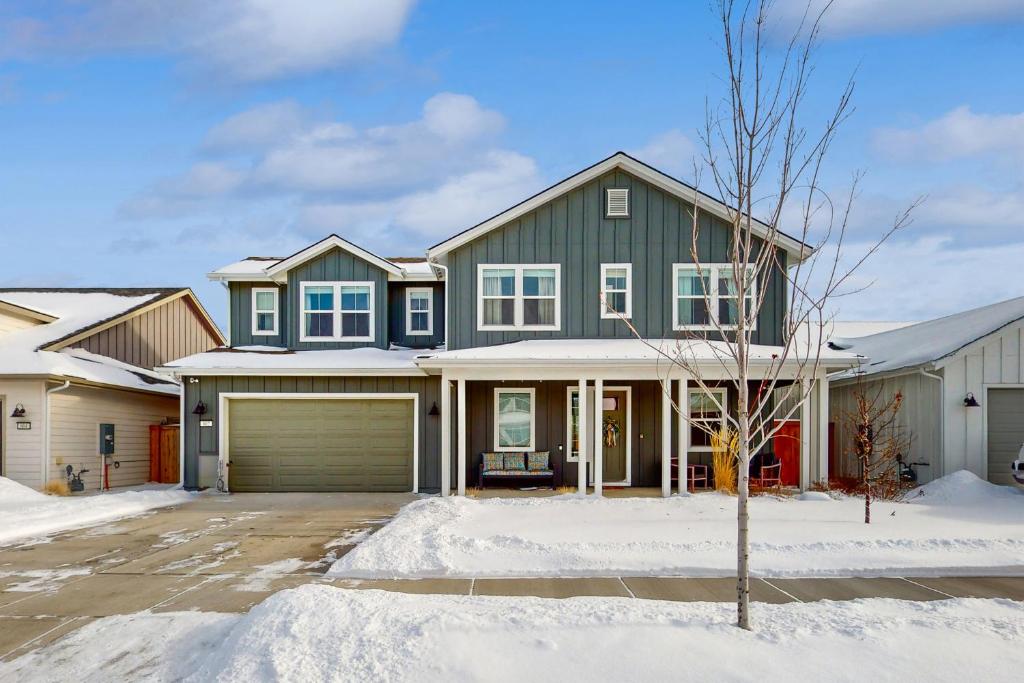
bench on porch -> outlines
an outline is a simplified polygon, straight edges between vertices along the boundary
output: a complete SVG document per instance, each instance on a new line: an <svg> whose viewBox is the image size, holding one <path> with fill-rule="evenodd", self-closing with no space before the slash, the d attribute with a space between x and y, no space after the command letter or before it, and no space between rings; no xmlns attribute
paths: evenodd
<svg viewBox="0 0 1024 683"><path fill-rule="evenodd" d="M537 452L485 452L481 454L481 459L479 479L479 487L484 489L485 481L496 479L519 482L528 482L536 480L547 481L554 487L554 471L551 467L550 462L549 452L545 451Z"/></svg>

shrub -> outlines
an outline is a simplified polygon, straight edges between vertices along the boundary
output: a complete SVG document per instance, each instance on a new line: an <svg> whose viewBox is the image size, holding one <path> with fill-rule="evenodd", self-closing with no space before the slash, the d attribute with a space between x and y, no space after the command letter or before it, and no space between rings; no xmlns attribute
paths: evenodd
<svg viewBox="0 0 1024 683"><path fill-rule="evenodd" d="M69 487L67 481L63 480L54 480L44 485L43 492L49 495L64 496L68 496L70 493Z"/></svg>
<svg viewBox="0 0 1024 683"><path fill-rule="evenodd" d="M737 490L737 458L739 446L738 434L726 427L711 433L712 465L714 485L716 490L734 494Z"/></svg>

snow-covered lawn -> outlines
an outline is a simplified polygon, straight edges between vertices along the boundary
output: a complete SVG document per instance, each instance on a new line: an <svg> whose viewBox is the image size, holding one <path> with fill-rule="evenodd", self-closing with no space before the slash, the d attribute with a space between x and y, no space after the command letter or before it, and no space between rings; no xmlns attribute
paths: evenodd
<svg viewBox="0 0 1024 683"><path fill-rule="evenodd" d="M336 562L329 571L330 576L358 578L425 577L673 575L677 576L718 576L735 574L735 498L713 493L666 499L577 497L472 499L458 497L425 499L406 505L390 523ZM1024 574L1024 492L985 482L962 470L913 491L903 503L875 502L872 525L863 524L863 499L831 499L823 494L805 494L799 498L757 497L751 501L752 572L759 576Z"/></svg>
<svg viewBox="0 0 1024 683"><path fill-rule="evenodd" d="M183 503L191 499L195 495L181 490L160 490L128 491L98 495L60 497L46 495L0 476L0 545L22 540L41 537L58 532L104 522L140 513L151 509Z"/></svg>
<svg viewBox="0 0 1024 683"><path fill-rule="evenodd" d="M676 603L617 598L562 599L415 595L308 585L273 595L246 615L198 613L140 614L99 619L50 646L0 666L0 680L160 680L264 682L275 681L376 681L717 680L855 681L872 680L1012 680L1024 668L1024 604L1010 601L965 599L917 603L881 599L777 605L755 604L755 633L732 627L734 606L726 603Z"/></svg>

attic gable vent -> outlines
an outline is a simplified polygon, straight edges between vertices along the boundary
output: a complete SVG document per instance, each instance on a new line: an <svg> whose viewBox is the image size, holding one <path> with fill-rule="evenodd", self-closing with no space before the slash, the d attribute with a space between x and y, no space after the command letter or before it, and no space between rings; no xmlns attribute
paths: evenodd
<svg viewBox="0 0 1024 683"><path fill-rule="evenodd" d="M610 218L625 217L629 217L629 190L624 188L608 188L606 191L606 216Z"/></svg>

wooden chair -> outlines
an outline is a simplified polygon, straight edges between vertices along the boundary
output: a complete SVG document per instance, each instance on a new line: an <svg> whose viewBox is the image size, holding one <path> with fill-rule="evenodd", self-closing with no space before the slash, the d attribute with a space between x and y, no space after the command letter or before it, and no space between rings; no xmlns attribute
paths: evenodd
<svg viewBox="0 0 1024 683"><path fill-rule="evenodd" d="M695 492L697 482L701 482L701 490L707 490L708 486L708 465L692 464L688 466L688 485L691 492Z"/></svg>
<svg viewBox="0 0 1024 683"><path fill-rule="evenodd" d="M778 489L781 488L781 473L782 463L778 462L771 465L763 465L761 466L759 475L750 479L751 485L762 489L774 488Z"/></svg>

